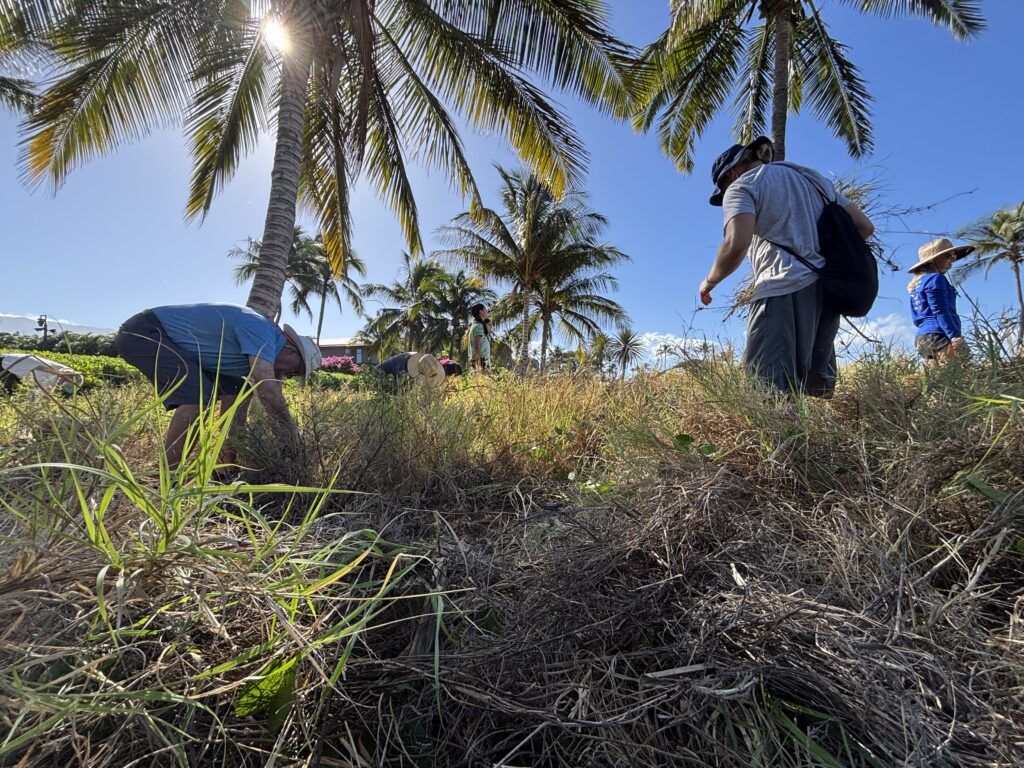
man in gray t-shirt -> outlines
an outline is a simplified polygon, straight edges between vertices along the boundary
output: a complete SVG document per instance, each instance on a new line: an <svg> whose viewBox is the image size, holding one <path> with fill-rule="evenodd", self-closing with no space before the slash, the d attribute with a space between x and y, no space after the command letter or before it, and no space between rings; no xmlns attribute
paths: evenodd
<svg viewBox="0 0 1024 768"><path fill-rule="evenodd" d="M753 270L752 304L748 321L744 363L750 370L782 391L798 391L817 396L830 396L835 384L834 341L841 317L823 304L817 273L780 246L793 250L816 269L825 265L818 243L817 223L827 199L836 201L850 214L860 234L866 238L873 232L873 225L861 210L838 192L826 178L815 171L790 163L772 162L772 144L766 137L761 137L749 145L735 145L716 159L711 176L716 188L709 202L724 208L725 232L713 267L700 286L700 298L705 305L711 304L711 291L738 268L745 255L749 255Z"/></svg>

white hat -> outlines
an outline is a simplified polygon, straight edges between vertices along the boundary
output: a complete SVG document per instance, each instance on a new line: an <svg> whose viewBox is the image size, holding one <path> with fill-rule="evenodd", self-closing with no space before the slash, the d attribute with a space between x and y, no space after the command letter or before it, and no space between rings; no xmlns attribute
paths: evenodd
<svg viewBox="0 0 1024 768"><path fill-rule="evenodd" d="M286 323L283 327L284 333L300 353L303 363L303 381L307 382L312 372L320 367L322 359L322 353L312 337L299 335L292 326Z"/></svg>
<svg viewBox="0 0 1024 768"><path fill-rule="evenodd" d="M445 378L445 372L443 367L434 356L423 353L413 353L407 362L407 373L413 381L420 382L433 389L444 385Z"/></svg>

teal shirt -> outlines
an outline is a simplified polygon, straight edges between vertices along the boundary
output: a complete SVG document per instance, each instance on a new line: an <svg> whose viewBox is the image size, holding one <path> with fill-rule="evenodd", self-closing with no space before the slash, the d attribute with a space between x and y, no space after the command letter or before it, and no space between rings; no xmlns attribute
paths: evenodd
<svg viewBox="0 0 1024 768"><path fill-rule="evenodd" d="M490 368L491 349L490 340L485 331L484 325L476 321L470 329L469 346L469 360L474 363L476 358L475 353L476 337L480 338L479 348L481 361Z"/></svg>

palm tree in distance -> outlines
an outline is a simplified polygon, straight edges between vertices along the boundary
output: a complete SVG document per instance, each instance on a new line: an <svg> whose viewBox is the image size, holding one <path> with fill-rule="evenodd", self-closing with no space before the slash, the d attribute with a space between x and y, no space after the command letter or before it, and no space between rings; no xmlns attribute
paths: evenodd
<svg viewBox="0 0 1024 768"><path fill-rule="evenodd" d="M511 295L519 307L520 348L519 363L522 370L526 370L533 327L530 318L532 304L546 274L554 274L561 264L611 263L628 258L611 247L597 243L597 237L607 224L607 218L587 208L585 195L575 191L567 193L561 202L537 176L525 170L510 171L498 166L501 181L502 213L486 208L476 213L469 211L460 214L439 231L440 238L450 249L437 255L468 264L484 276L511 287Z"/></svg>
<svg viewBox="0 0 1024 768"><path fill-rule="evenodd" d="M1015 207L1001 210L962 229L957 235L976 247L971 259L956 271L957 283L982 269L986 277L996 264L1005 263L1013 274L1018 304L1016 343L1016 352L1018 356L1024 355L1024 288L1022 284L1021 269L1024 264L1024 201Z"/></svg>
<svg viewBox="0 0 1024 768"><path fill-rule="evenodd" d="M788 112L798 112L807 98L817 118L825 121L855 159L871 152L870 95L856 65L847 57L847 47L833 38L819 10L820 0L671 0L671 26L645 49L635 69L636 112L633 125L644 132L656 125L663 150L682 172L692 172L694 144L717 113L722 111L731 92L736 94L731 107L737 115L734 133L745 142L764 132L770 111L771 135L777 161L786 158L786 127ZM970 40L984 29L980 0L856 0L860 10L886 17L917 15L949 29L957 40Z"/></svg>
<svg viewBox="0 0 1024 768"><path fill-rule="evenodd" d="M289 251L288 263L286 271L286 286L291 299L289 307L294 314L306 314L313 320L313 311L308 300L312 295L320 298L316 338L319 344L328 299L332 299L342 311L342 295L359 315L363 312L361 288L349 272L362 276L366 274L366 265L353 251L349 252L337 277L321 238L309 238L300 227L295 227L292 246ZM236 284L241 285L253 279L259 268L260 241L249 237L245 248L233 248L228 255L233 258L239 258L243 261L234 270ZM274 322L280 322L280 306Z"/></svg>
<svg viewBox="0 0 1024 768"><path fill-rule="evenodd" d="M289 309L296 315L306 313L312 321L312 312L308 300L311 288L309 277L311 269L309 262L311 256L308 244L310 239L299 225L293 228L293 238L288 253L285 277L287 290L290 297ZM240 259L241 263L234 268L235 283L240 286L250 282L259 271L261 242L254 238L248 237L245 247L233 247L228 253L229 258ZM274 322L280 322L283 306L279 304L276 312L273 316Z"/></svg>
<svg viewBox="0 0 1024 768"><path fill-rule="evenodd" d="M320 343L327 301L331 299L341 313L343 296L359 316L363 314L362 288L350 272L365 278L367 267L353 249L347 252L341 269L336 273L321 239L318 238L311 243L315 249L315 257L306 261L307 272L301 276L299 281L311 294L320 298L320 303L315 342Z"/></svg>
<svg viewBox="0 0 1024 768"><path fill-rule="evenodd" d="M57 189L76 165L171 122L183 120L193 159L192 184L185 215L190 219L205 217L215 196L268 128L274 132L274 160L259 263L248 298L249 306L267 316L278 314L298 203L313 211L336 272L350 249L350 186L363 176L397 214L412 254L422 253L417 208L405 162L411 156L446 175L475 211L481 200L450 109L476 129L500 135L557 194L579 182L586 154L568 121L531 80L539 77L599 108L625 116L626 90L622 75L631 50L609 33L604 0L466 0L462 2L339 0L137 0L129 3L106 0L0 0L0 50L16 64L28 61L41 43L60 53L39 102L25 120L24 176L32 183L50 182Z"/></svg>
<svg viewBox="0 0 1024 768"><path fill-rule="evenodd" d="M379 354L401 343L407 351L424 351L420 348L437 339L441 328L447 330L447 318L433 314L436 306L435 293L446 274L436 262L422 259L403 253L403 263L398 280L389 285L379 284L366 284L363 289L363 296L381 301L384 305L367 324L367 336L381 340Z"/></svg>
<svg viewBox="0 0 1024 768"><path fill-rule="evenodd" d="M612 357L618 364L620 368L620 380L624 380L627 368L639 362L643 357L646 347L642 338L634 332L632 328L625 326L620 328L616 334L609 339L608 349Z"/></svg>
<svg viewBox="0 0 1024 768"><path fill-rule="evenodd" d="M584 343L599 333L604 325L625 322L625 311L618 303L604 295L617 288L617 280L609 273L592 271L597 267L596 263L582 265L571 259L564 259L550 265L541 277L534 291L531 310L527 327L531 333L538 325L541 329L540 370L545 370L550 346L555 332L572 341ZM499 320L509 320L514 313L513 308L519 297L513 292L502 302L495 314ZM613 248L602 254L602 262L609 263L629 258ZM520 321L514 328L518 333Z"/></svg>

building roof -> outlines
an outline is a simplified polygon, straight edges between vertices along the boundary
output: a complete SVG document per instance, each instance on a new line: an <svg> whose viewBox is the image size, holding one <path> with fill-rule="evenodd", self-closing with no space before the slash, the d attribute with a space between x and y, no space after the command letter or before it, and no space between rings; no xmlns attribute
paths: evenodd
<svg viewBox="0 0 1024 768"><path fill-rule="evenodd" d="M319 344L322 347L328 346L333 347L339 346L346 347L369 346L369 342L358 337L338 337L336 338L321 338Z"/></svg>

